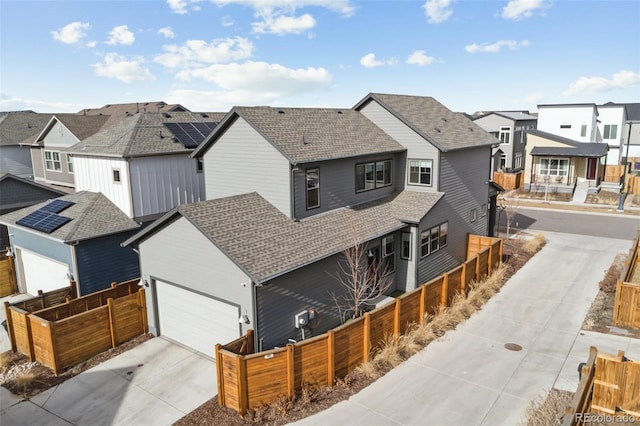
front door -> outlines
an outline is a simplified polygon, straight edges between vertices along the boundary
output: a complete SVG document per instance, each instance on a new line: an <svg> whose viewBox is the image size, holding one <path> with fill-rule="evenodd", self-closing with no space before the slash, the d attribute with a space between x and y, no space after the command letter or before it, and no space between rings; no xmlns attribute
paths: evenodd
<svg viewBox="0 0 640 426"><path fill-rule="evenodd" d="M589 180L596 180L598 165L598 159L596 158L588 158L587 170L587 174L586 178Z"/></svg>

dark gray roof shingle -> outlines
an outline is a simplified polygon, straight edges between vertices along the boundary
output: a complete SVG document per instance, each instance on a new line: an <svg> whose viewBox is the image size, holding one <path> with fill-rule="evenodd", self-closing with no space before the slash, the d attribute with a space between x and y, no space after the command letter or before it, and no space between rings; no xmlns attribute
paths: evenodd
<svg viewBox="0 0 640 426"><path fill-rule="evenodd" d="M544 155L555 156L592 157L600 157L604 155L608 152L608 144L604 143L595 143L581 142L539 130L534 129L526 131L528 134L537 136L546 139L567 145L567 147L534 147L531 152L531 156L540 156Z"/></svg>
<svg viewBox="0 0 640 426"><path fill-rule="evenodd" d="M500 142L463 114L454 112L450 110L431 97L387 94L370 93L353 108L357 110L374 100L443 152L460 149L496 144Z"/></svg>
<svg viewBox="0 0 640 426"><path fill-rule="evenodd" d="M75 203L69 207L57 214L73 219L50 234L45 234L29 228L24 228L34 232L54 238L67 243L89 239L101 236L109 235L139 228L138 224L127 216L120 209L101 193L97 193L86 191L76 193L57 198ZM15 223L25 216L49 203L50 201L41 203L0 216L0 223L10 226L21 226Z"/></svg>
<svg viewBox="0 0 640 426"><path fill-rule="evenodd" d="M419 222L442 197L444 193L429 193L404 191L383 199L349 208L343 208L308 218L299 222L293 221L256 193L244 194L180 206L152 225L126 241L125 245L137 243L159 229L177 215L181 215L191 222L256 282L264 282L290 271L340 252L349 247L403 228L406 224Z"/></svg>
<svg viewBox="0 0 640 426"><path fill-rule="evenodd" d="M107 156L124 158L141 156L158 155L176 153L190 153L192 149L187 149L180 143L176 141L172 134L163 123L205 122L216 123L221 121L225 114L212 112L203 113L187 112L153 113L147 112L137 114L127 117L70 147L66 151L79 155L88 155Z"/></svg>
<svg viewBox="0 0 640 426"><path fill-rule="evenodd" d="M33 144L42 144L45 137L54 125L58 122L64 125L78 140L82 140L96 133L105 126L108 117L104 116L82 116L74 114L54 114L50 121L38 135L32 140Z"/></svg>
<svg viewBox="0 0 640 426"><path fill-rule="evenodd" d="M371 154L402 151L406 149L358 111L347 109L305 108L277 108L262 106L260 107L234 107L218 130L195 151L194 156L203 154L215 140L217 135L222 133L227 123L231 124L237 117L241 117L273 145L293 164L359 156Z"/></svg>
<svg viewBox="0 0 640 426"><path fill-rule="evenodd" d="M44 128L51 118L53 114L43 114L31 112L9 112L0 116L0 146L7 146L18 145L34 139Z"/></svg>
<svg viewBox="0 0 640 426"><path fill-rule="evenodd" d="M162 101L154 102L142 102L115 104L110 104L97 108L88 108L81 110L76 114L81 115L107 116L108 120L105 127L111 126L123 119L135 114L148 112L157 113L169 113L173 111L190 111L179 104L168 104Z"/></svg>

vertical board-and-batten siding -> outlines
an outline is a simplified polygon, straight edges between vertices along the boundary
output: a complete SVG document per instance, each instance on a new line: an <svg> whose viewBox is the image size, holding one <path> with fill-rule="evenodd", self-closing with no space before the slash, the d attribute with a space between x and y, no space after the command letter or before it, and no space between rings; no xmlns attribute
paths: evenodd
<svg viewBox="0 0 640 426"><path fill-rule="evenodd" d="M129 162L131 185L131 193L133 204L133 217L137 218L166 212L179 205L196 202L204 200L205 191L203 178L201 173L197 173L197 161L186 154L132 158Z"/></svg>
<svg viewBox="0 0 640 426"><path fill-rule="evenodd" d="M81 191L85 190L95 192L101 192L127 215L133 218L133 209L131 201L129 172L128 168L127 161L123 159L103 157L88 157L75 155L73 159L76 178L76 191ZM120 171L121 183L113 183L113 170L116 169Z"/></svg>
<svg viewBox="0 0 640 426"><path fill-rule="evenodd" d="M130 247L121 247L120 243L133 235L136 231L129 232L96 238L79 242L75 248L77 269L78 273L77 279L80 287L81 296L90 293L109 288L112 282L121 282L140 277L139 261L138 256Z"/></svg>
<svg viewBox="0 0 640 426"><path fill-rule="evenodd" d="M432 180L432 186L412 185L408 185L408 170L405 169L404 181L406 186L405 189L419 191L437 191L439 184L439 171L438 167L440 160L440 153L437 148L427 141L381 106L376 101L371 101L362 108L360 110L363 114L407 149L406 156L406 160L415 159L429 159L433 160Z"/></svg>
<svg viewBox="0 0 640 426"><path fill-rule="evenodd" d="M203 294L213 296L219 300L238 305L250 318L250 325L242 324L244 333L249 328L254 328L252 297L252 284L250 278L206 237L185 218L180 217L140 243L139 247L142 276L150 283L152 279L158 279ZM151 287L146 293L150 331L157 334L157 319L155 309L154 295Z"/></svg>
<svg viewBox="0 0 640 426"><path fill-rule="evenodd" d="M345 206L353 206L388 196L393 192L402 189L401 183L397 183L395 177L402 153L387 153L374 155L304 164L299 166L299 171L294 172L295 202L295 218L300 219ZM355 182L356 164L382 160L392 160L392 185L356 193ZM310 169L319 169L320 207L306 210L306 171Z"/></svg>
<svg viewBox="0 0 640 426"><path fill-rule="evenodd" d="M291 218L291 189L290 163L271 143L266 140L242 118L237 118L207 151L203 157L205 177L206 197L212 199L252 192L257 192L284 214Z"/></svg>

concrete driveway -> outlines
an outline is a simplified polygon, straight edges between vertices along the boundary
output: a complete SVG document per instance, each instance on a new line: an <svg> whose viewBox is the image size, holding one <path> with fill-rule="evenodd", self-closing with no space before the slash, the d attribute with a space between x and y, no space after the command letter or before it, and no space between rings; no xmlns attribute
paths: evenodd
<svg viewBox="0 0 640 426"><path fill-rule="evenodd" d="M0 421L2 425L30 426L77 425L170 425L217 394L216 372L214 361L161 338L154 338L26 401L22 401L0 386Z"/></svg>
<svg viewBox="0 0 640 426"><path fill-rule="evenodd" d="M581 331L582 322L598 291L598 284L618 253L627 253L632 241L547 232L548 244L519 271L515 274L497 295L488 302L482 310L456 329L450 332L354 396L322 412L296 423L300 425L491 425L515 425L523 422L529 401L554 387L574 391L578 384L577 365L588 358L588 346L593 345L614 353L619 349L627 351L628 358L640 360L640 340ZM516 351L505 348L506 343L515 343L523 348Z"/></svg>

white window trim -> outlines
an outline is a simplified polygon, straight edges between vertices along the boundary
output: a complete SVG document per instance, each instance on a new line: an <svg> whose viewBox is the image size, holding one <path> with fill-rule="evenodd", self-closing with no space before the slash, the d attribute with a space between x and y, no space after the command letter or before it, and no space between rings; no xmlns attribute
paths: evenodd
<svg viewBox="0 0 640 426"><path fill-rule="evenodd" d="M73 154L69 153L66 154L67 165L67 169L68 173L72 174L74 173L73 162Z"/></svg>
<svg viewBox="0 0 640 426"><path fill-rule="evenodd" d="M61 168L60 153L59 151L55 151L45 150L44 153L45 169L49 171L53 171L62 172ZM51 159L47 159L47 154L51 154ZM53 168L49 168L49 163L50 161ZM56 162L58 166L56 169Z"/></svg>
<svg viewBox="0 0 640 426"><path fill-rule="evenodd" d="M320 201L320 185L319 183L320 179L320 175L319 168L313 168L305 170L305 195L306 209L309 210L319 208L321 204ZM310 172L315 172L317 175L317 182L315 186L309 189L308 182L308 176ZM309 205L309 190L313 190L317 191L317 205Z"/></svg>
<svg viewBox="0 0 640 426"><path fill-rule="evenodd" d="M122 174L120 169L118 168L112 168L112 182L116 184L122 184ZM118 180L115 179L116 175L116 171L118 174Z"/></svg>
<svg viewBox="0 0 640 426"><path fill-rule="evenodd" d="M412 185L426 187L433 187L434 169L434 161L431 159L417 159L408 159L407 174L407 185ZM411 162L418 162L418 170L422 169L420 163L424 161L432 163L429 168L430 172L429 173L429 183L425 184L419 182L421 173L419 170L418 174L418 182L411 182Z"/></svg>
<svg viewBox="0 0 640 426"><path fill-rule="evenodd" d="M511 135L511 128L509 127L500 127L498 138L499 139L501 144L504 145L510 145ZM504 141L503 140L502 135L506 135L506 142Z"/></svg>

